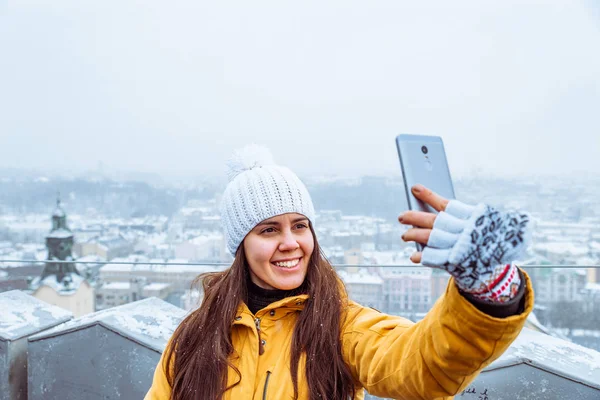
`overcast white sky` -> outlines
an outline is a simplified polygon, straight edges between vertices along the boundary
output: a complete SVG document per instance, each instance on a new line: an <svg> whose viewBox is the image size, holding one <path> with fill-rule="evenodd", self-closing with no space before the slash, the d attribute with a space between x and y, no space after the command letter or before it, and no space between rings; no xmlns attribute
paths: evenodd
<svg viewBox="0 0 600 400"><path fill-rule="evenodd" d="M477 1L284 1L244 2L127 0L86 2L79 0L0 0L0 167L37 168L55 171L96 169L101 162L106 169L156 172L166 175L221 174L232 149L254 141L271 147L277 161L304 175L327 173L344 175L399 174L394 138L398 133L438 134L444 138L451 168L455 175L491 172L497 175L529 175L600 171L600 7L595 0L533 1L529 0Z"/></svg>

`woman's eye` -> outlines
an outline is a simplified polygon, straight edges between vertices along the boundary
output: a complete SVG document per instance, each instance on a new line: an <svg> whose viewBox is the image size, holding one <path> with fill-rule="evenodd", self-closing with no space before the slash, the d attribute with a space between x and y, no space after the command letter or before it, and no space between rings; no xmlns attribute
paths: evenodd
<svg viewBox="0 0 600 400"><path fill-rule="evenodd" d="M307 228L307 225L303 223L299 223L301 224L297 224L296 227L298 229L302 229Z"/></svg>
<svg viewBox="0 0 600 400"><path fill-rule="evenodd" d="M275 231L274 228L268 228L264 229L261 233L271 233Z"/></svg>

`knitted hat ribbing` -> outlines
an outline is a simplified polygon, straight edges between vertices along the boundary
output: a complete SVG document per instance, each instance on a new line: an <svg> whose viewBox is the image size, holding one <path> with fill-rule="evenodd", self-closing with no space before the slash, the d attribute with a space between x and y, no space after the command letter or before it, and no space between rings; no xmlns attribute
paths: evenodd
<svg viewBox="0 0 600 400"><path fill-rule="evenodd" d="M224 192L220 206L221 218L229 252L233 255L245 237L257 224L266 219L286 213L298 213L304 215L313 223L315 212L311 198L305 186L293 172L285 167L276 165L268 149L255 145L249 145L235 152L227 163L229 182Z"/></svg>

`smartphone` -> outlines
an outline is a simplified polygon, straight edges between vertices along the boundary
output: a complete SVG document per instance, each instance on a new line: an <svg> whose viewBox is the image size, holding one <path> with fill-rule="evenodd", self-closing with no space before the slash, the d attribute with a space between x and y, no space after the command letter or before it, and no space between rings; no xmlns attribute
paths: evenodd
<svg viewBox="0 0 600 400"><path fill-rule="evenodd" d="M444 197L448 199L455 199L455 194L442 139L438 136L400 134L396 138L396 143L409 210L437 213L435 209L419 200L412 194L411 187L417 184L421 184ZM423 246L416 242L418 251L422 251Z"/></svg>

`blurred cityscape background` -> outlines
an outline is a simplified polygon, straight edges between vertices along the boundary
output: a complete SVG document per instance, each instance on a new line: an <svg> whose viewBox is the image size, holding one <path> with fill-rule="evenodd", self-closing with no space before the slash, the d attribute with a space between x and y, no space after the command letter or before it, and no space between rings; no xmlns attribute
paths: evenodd
<svg viewBox="0 0 600 400"><path fill-rule="evenodd" d="M202 297L202 293L190 287L192 280L201 273L226 268L232 259L225 249L217 204L225 182L215 178L200 182L177 185L139 180L114 180L99 173L85 178L4 173L0 181L0 291L21 290L50 303L64 307L79 316L154 296L186 310L194 309ZM532 277L536 293L535 317L546 332L600 351L600 178L591 176L567 178L509 179L479 177L467 180L459 178L455 185L458 198L469 203L484 202L503 208L517 208L531 211L535 223L533 242L521 263ZM354 299L363 304L416 321L422 318L445 289L448 278L447 273L412 264L409 259L415 245L401 242L402 227L395 218L405 209L404 190L400 179L374 176L356 178L304 177L313 196L317 212L315 225L319 241L330 261L335 265Z"/></svg>

